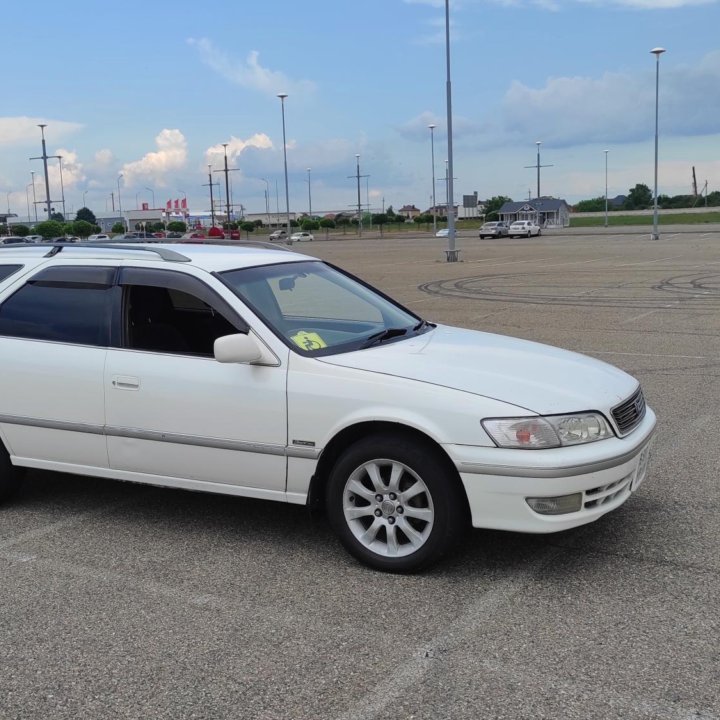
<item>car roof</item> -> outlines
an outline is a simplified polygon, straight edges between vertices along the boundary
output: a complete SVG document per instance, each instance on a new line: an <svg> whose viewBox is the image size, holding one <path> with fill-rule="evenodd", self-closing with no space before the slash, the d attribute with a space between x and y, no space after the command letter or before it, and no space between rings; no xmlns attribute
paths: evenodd
<svg viewBox="0 0 720 720"><path fill-rule="evenodd" d="M299 262L318 259L283 248L277 248L260 243L241 245L174 243L143 243L121 244L105 243L101 246L93 246L86 243L65 245L61 244L54 245L52 249L58 248L56 257L84 259L116 259L129 258L134 260L155 262L164 260L161 256L165 254L167 259L176 260L170 264L175 266L188 263L195 267L211 272L219 272L234 269L292 262ZM0 252L0 264L13 259L30 258L41 259L47 255L49 246L34 244L5 245Z"/></svg>

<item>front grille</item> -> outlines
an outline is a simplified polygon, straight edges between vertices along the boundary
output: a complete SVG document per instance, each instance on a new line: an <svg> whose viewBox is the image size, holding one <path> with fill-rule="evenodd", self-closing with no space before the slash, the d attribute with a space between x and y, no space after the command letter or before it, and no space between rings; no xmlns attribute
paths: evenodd
<svg viewBox="0 0 720 720"><path fill-rule="evenodd" d="M632 431L643 419L646 411L646 407L642 389L640 387L630 398L619 405L612 410L612 414L621 435L625 435Z"/></svg>

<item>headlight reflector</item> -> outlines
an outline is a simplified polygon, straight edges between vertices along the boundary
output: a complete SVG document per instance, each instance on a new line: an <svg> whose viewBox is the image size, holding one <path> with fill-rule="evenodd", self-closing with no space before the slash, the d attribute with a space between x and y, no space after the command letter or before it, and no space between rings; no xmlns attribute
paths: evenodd
<svg viewBox="0 0 720 720"><path fill-rule="evenodd" d="M600 413L588 412L568 415L485 419L481 421L485 430L499 447L519 449L542 449L587 443L613 437L613 431Z"/></svg>

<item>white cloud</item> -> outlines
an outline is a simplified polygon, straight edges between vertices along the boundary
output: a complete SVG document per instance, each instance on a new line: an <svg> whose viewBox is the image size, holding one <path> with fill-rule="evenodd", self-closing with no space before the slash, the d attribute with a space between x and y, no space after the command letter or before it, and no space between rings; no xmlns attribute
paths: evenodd
<svg viewBox="0 0 720 720"><path fill-rule="evenodd" d="M165 186L165 177L167 173L178 171L184 167L187 161L187 141L179 129L163 129L155 139L158 150L146 154L139 160L124 164L121 170L124 176L124 183L129 186L142 181L151 180L160 186Z"/></svg>
<svg viewBox="0 0 720 720"><path fill-rule="evenodd" d="M101 149L95 153L94 158L96 165L101 167L108 166L112 164L114 160L114 155L112 151L108 149Z"/></svg>
<svg viewBox="0 0 720 720"><path fill-rule="evenodd" d="M653 58L648 56L648 70L642 74L607 73L598 78L584 77L562 77L549 79L543 87L533 88L518 81L513 82L501 102L499 120L495 108L491 113L495 127L492 133L485 132L485 142L512 142L538 139L559 147L597 143L627 143L646 139L654 133L655 76ZM717 129L716 119L720 111L720 94L708 90L720 86L720 51L712 51L694 66L671 66L661 60L660 79L660 129L664 135L691 136L714 133Z"/></svg>
<svg viewBox="0 0 720 720"><path fill-rule="evenodd" d="M246 140L232 136L227 144L227 150L228 162L232 163L236 161L245 149L249 148L264 149L273 149L273 144L270 138L265 133L257 133ZM220 143L208 148L205 152L206 164L211 164L218 167L223 167L225 151L224 145Z"/></svg>
<svg viewBox="0 0 720 720"><path fill-rule="evenodd" d="M66 191L73 188L86 179L82 163L80 163L76 152L60 148L53 153L62 157L62 186ZM58 161L52 161L52 164L48 163L48 172L51 188L56 188L60 191L61 185L60 165ZM58 195L57 191L52 190Z"/></svg>
<svg viewBox="0 0 720 720"><path fill-rule="evenodd" d="M256 90L267 95L276 95L281 92L286 92L290 94L315 92L316 86L311 80L293 80L280 71L271 70L260 65L258 51L251 51L244 62L230 56L223 51L215 47L208 38L188 38L188 44L196 48L203 62L227 80L248 89Z"/></svg>
<svg viewBox="0 0 720 720"><path fill-rule="evenodd" d="M45 130L46 139L56 139L75 132L85 127L79 123L22 116L16 117L0 117L0 145L13 145L19 143L41 143L41 132L37 125L42 124L49 125Z"/></svg>

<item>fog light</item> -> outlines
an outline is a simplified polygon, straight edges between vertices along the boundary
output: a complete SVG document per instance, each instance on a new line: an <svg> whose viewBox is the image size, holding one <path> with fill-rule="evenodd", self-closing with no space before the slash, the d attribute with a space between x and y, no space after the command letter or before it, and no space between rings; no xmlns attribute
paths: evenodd
<svg viewBox="0 0 720 720"><path fill-rule="evenodd" d="M575 494L552 497L546 497L526 498L526 501L532 510L539 514L546 515L557 515L580 511L582 503L582 493L575 493Z"/></svg>

